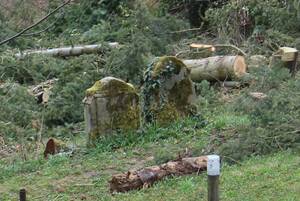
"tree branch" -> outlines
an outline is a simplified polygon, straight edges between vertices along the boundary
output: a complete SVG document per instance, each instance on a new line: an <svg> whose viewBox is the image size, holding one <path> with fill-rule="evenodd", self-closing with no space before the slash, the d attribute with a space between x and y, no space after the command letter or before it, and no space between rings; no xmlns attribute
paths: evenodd
<svg viewBox="0 0 300 201"><path fill-rule="evenodd" d="M31 36L38 35L49 30L50 29L55 26L55 24L59 21L59 17L56 21L55 19L55 22L54 22L45 28L39 31L30 33L26 33L22 34L23 37L27 37Z"/></svg>
<svg viewBox="0 0 300 201"><path fill-rule="evenodd" d="M229 47L234 49L241 53L243 56L247 56L247 54L242 50L236 46L235 45L227 44L217 44L212 46L217 47Z"/></svg>
<svg viewBox="0 0 300 201"><path fill-rule="evenodd" d="M67 1L55 9L47 15L32 25L26 28L20 32L13 36L0 42L0 45L2 45L15 39L23 34L27 31L38 25L47 19L58 11L65 6L71 2L71 0L67 0Z"/></svg>

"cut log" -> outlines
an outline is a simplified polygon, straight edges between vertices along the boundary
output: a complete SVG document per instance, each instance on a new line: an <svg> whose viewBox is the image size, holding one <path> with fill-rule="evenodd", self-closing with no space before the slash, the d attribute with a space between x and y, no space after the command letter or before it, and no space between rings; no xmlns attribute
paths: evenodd
<svg viewBox="0 0 300 201"><path fill-rule="evenodd" d="M192 43L191 45L190 43L190 48L192 49L196 49L197 51L202 50L206 50L204 49L211 51L211 52L215 52L216 50L216 49L213 45L201 44Z"/></svg>
<svg viewBox="0 0 300 201"><path fill-rule="evenodd" d="M19 58L23 58L29 55L36 54L41 54L50 56L65 57L74 56L78 56L84 54L90 54L99 52L105 46L101 44L97 44L95 45L89 45L70 47L55 48L51 49L39 50L34 51L30 50L15 54L16 57ZM109 48L116 48L120 47L119 43L115 42L112 42L107 44Z"/></svg>
<svg viewBox="0 0 300 201"><path fill-rule="evenodd" d="M205 59L195 60L183 60L183 62L187 67L191 69L191 77L192 81L196 82L200 82L204 80L211 81L220 81L236 79L241 78L244 74L245 76L247 66L245 62L245 60L243 56L216 56L214 57L210 57Z"/></svg>
<svg viewBox="0 0 300 201"><path fill-rule="evenodd" d="M200 156L202 157L183 158L177 161L173 161L163 164L159 166L154 166L135 171L129 171L126 173L121 174L113 175L112 179L109 181L110 185L110 190L113 194L113 192L125 192L136 189L140 189L144 187L149 187L155 182L160 180L168 176L178 176L202 172L200 171L206 170L207 166L207 156Z"/></svg>

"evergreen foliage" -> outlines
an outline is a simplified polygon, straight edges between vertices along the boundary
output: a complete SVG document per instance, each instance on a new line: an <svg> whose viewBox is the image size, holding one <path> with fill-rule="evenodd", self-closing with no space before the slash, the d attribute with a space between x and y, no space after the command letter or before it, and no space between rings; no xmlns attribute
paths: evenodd
<svg viewBox="0 0 300 201"><path fill-rule="evenodd" d="M12 82L8 81L0 85L0 114L1 112L0 121L0 126L1 134L8 138L16 139L20 139L25 136L29 137L36 133L31 126L32 121L40 119L39 113L39 109L34 98L28 93L27 88Z"/></svg>
<svg viewBox="0 0 300 201"><path fill-rule="evenodd" d="M272 0L268 1L250 0L244 1L230 1L229 3L218 9L210 9L207 13L207 20L209 21L210 27L215 29L218 33L220 37L225 37L233 42L239 42L243 39L247 39L249 36L256 39L258 43L270 36L270 32L279 32L283 35L290 36L296 35L300 28L299 23L299 11L298 0L290 0L284 1ZM270 43L273 41L266 41Z"/></svg>
<svg viewBox="0 0 300 201"><path fill-rule="evenodd" d="M204 21L207 22L207 34L198 35L199 32L176 33L189 28L189 22L177 14L183 11L169 9L190 1L162 1L156 12L150 12L143 1L125 0L93 0L74 2L44 24L31 31L35 32L42 29L54 22L54 27L38 35L20 37L6 45L0 47L0 113L0 126L1 136L17 139L21 136L28 138L37 134L37 130L32 127L32 121L44 119L46 136L61 133L62 138L72 131L72 126L78 124L82 131L83 111L82 101L86 89L96 81L106 76L112 76L124 79L140 87L143 73L147 65L155 56L172 55L179 52L182 44L186 47L190 42L229 43L237 44L248 53L270 55L281 46L294 46L300 49L299 35L300 31L299 23L300 9L298 0L280 1L276 0L262 1L257 0L235 1L215 1L206 12ZM291 79L287 70L281 66L271 68L263 67L251 73L257 78L248 88L244 88L228 103L222 99L223 91L214 87L208 82L199 83L197 88L200 95L198 99L200 112L207 120L204 126L199 127L203 133L208 133L212 135L211 145L216 152L237 159L253 155L265 154L280 150L299 147L300 111L299 98L299 74L295 79ZM81 44L104 44L112 41L118 42L123 46L119 49L110 50L104 45L103 52L93 55L85 55L69 58L56 58L39 55L33 55L19 60L13 55L20 50L27 49L57 47ZM20 6L10 15L19 14L12 18L0 12L0 38L3 39L16 33L25 26L40 18L41 14L36 11L30 11L32 1L17 1ZM36 100L27 91L31 86L52 78L59 79L51 91L49 102L46 107L36 104ZM134 139L142 141L146 135L134 134L126 141L120 136L103 140L111 147L126 142L125 146L135 145ZM258 101L249 96L249 92L264 92L268 98ZM145 140L150 142L152 138L158 141L167 138L169 131L167 127L163 134ZM57 0L50 3L49 11L62 2ZM179 127L176 131L176 139L181 137ZM196 118L189 121L195 124L200 120ZM25 23L18 23L25 16Z"/></svg>
<svg viewBox="0 0 300 201"><path fill-rule="evenodd" d="M226 110L239 116L245 115L250 122L237 127L224 127L215 134L214 146L221 154L228 156L237 160L254 155L267 154L281 150L292 149L299 149L300 137L299 124L300 106L299 101L300 95L297 88L300 87L300 81L299 76L295 79L291 79L288 70L280 66L274 69L264 68L254 71L256 79L255 83L248 88L244 90L242 95L235 98L235 100L226 105ZM258 91L266 94L267 98L260 100L255 99L248 94L251 92Z"/></svg>

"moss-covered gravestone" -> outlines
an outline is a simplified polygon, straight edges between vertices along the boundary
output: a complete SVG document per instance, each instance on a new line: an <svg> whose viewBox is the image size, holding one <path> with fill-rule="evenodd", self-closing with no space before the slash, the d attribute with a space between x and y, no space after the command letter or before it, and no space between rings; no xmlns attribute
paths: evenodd
<svg viewBox="0 0 300 201"><path fill-rule="evenodd" d="M93 145L99 136L109 134L118 131L126 131L133 130L138 128L140 123L139 97L135 89L132 85L121 80L116 78L111 77L107 77L98 81L90 88L86 90L86 96L83 101L85 106L85 113L86 131L88 134L88 144Z"/></svg>
<svg viewBox="0 0 300 201"><path fill-rule="evenodd" d="M142 92L143 103L142 106L144 119L146 123L156 123L159 125L165 125L178 119L192 114L196 112L196 108L194 104L195 97L195 90L192 82L190 78L190 71L183 62L175 57L170 57L167 56L163 57L157 58L149 65L144 77L144 84Z"/></svg>

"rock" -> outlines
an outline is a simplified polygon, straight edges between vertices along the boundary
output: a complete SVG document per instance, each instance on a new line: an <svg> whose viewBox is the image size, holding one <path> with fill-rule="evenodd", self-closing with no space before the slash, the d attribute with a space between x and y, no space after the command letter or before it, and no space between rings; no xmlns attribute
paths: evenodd
<svg viewBox="0 0 300 201"><path fill-rule="evenodd" d="M88 142L89 145L94 145L99 136L106 135L119 131L126 131L138 129L140 124L140 120L139 97L134 86L119 79L112 77L107 77L98 81L90 88L86 90L86 96L84 100L86 129L89 137Z"/></svg>
<svg viewBox="0 0 300 201"><path fill-rule="evenodd" d="M181 117L184 117L194 113L196 109L195 105L193 104L196 97L193 83L190 78L190 71L182 61L174 57L165 56L165 57L158 58L152 63L151 63L144 76L144 84L142 88L142 92L143 102L142 106L144 119L146 123L156 123L159 125L165 125L177 120Z"/></svg>

